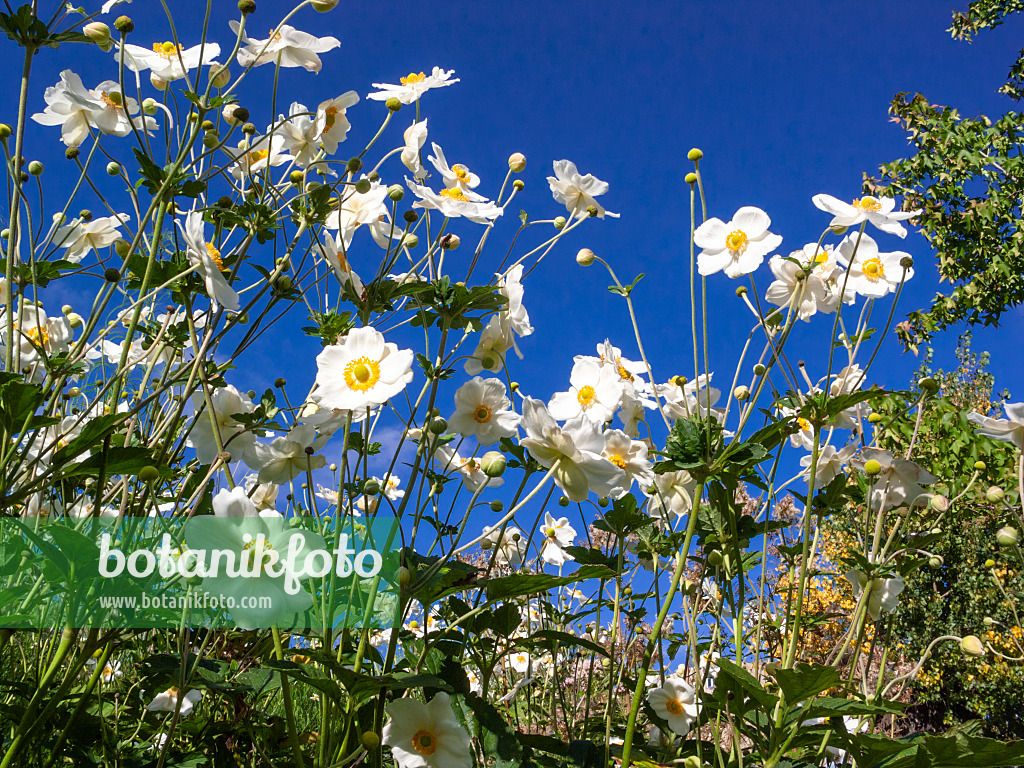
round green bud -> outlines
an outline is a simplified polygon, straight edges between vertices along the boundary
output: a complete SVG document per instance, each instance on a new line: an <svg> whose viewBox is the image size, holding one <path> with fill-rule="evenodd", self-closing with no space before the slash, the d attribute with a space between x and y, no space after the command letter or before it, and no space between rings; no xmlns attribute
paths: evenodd
<svg viewBox="0 0 1024 768"><path fill-rule="evenodd" d="M880 462L874 459L870 459L864 463L864 471L867 475L872 476L879 474L882 469Z"/></svg>
<svg viewBox="0 0 1024 768"><path fill-rule="evenodd" d="M360 738L362 746L368 751L375 750L379 748L381 741L380 736L376 733L372 731L364 731ZM314 7L316 7L318 3L313 3ZM322 5L327 5L324 3L319 3Z"/></svg>
<svg viewBox="0 0 1024 768"><path fill-rule="evenodd" d="M115 19L114 28L123 36L130 34L134 29L134 24L130 17L123 15Z"/></svg>
<svg viewBox="0 0 1024 768"><path fill-rule="evenodd" d="M567 222L566 218L563 216L558 216L553 220L553 224L556 229L559 230L563 229L566 226Z"/></svg>
<svg viewBox="0 0 1024 768"><path fill-rule="evenodd" d="M250 390L247 392L247 396L251 399L255 399L257 395L257 394L254 390Z"/></svg>
<svg viewBox="0 0 1024 768"><path fill-rule="evenodd" d="M436 435L444 434L448 428L448 422L443 418L437 418L431 419L427 426L429 432Z"/></svg>
<svg viewBox="0 0 1024 768"><path fill-rule="evenodd" d="M689 755L684 761L683 768L701 768L702 764L699 758L694 755Z"/></svg>
<svg viewBox="0 0 1024 768"><path fill-rule="evenodd" d="M491 501L489 506L492 511L498 513L502 512L504 507L503 503L500 499L496 499Z"/></svg>
<svg viewBox="0 0 1024 768"><path fill-rule="evenodd" d="M928 506L933 510L942 513L946 512L949 507L949 501L946 496L939 494L934 494L929 499Z"/></svg>
<svg viewBox="0 0 1024 768"><path fill-rule="evenodd" d="M44 170L44 166L41 162L36 160L37 161L31 161L28 165L28 172L33 176L40 176Z"/></svg>
<svg viewBox="0 0 1024 768"><path fill-rule="evenodd" d="M231 79L231 73L228 67L225 66L217 71L213 76L211 82L214 87L220 89L227 85Z"/></svg>
<svg viewBox="0 0 1024 768"><path fill-rule="evenodd" d="M388 198L394 202L400 202L404 197L404 189L400 184L395 184L388 187L387 192Z"/></svg>
<svg viewBox="0 0 1024 768"><path fill-rule="evenodd" d="M293 281L288 275L280 275L275 279L274 287L281 292L288 292L293 286Z"/></svg>
<svg viewBox="0 0 1024 768"><path fill-rule="evenodd" d="M989 626L994 625L995 621L992 617L988 616L985 616L982 621L985 626Z"/></svg>
<svg viewBox="0 0 1024 768"><path fill-rule="evenodd" d="M72 329L76 329L81 328L84 324L84 320L78 313L72 313L67 317L69 325Z"/></svg>
<svg viewBox="0 0 1024 768"><path fill-rule="evenodd" d="M419 239L417 235L409 233L405 235L401 241L403 246L410 249L413 249L417 247L419 243Z"/></svg>
<svg viewBox="0 0 1024 768"><path fill-rule="evenodd" d="M759 377L764 375L767 369L763 364L759 363L753 366L753 371L754 375Z"/></svg>
<svg viewBox="0 0 1024 768"><path fill-rule="evenodd" d="M86 222L92 221L93 216L91 210L87 209L82 209L79 213L79 218Z"/></svg>
<svg viewBox="0 0 1024 768"><path fill-rule="evenodd" d="M7 240L10 238L10 228L4 228L0 233L0 238Z"/></svg>
<svg viewBox="0 0 1024 768"><path fill-rule="evenodd" d="M67 392L68 397L75 397L80 396L81 392L80 388L76 387L70 387Z"/></svg>
<svg viewBox="0 0 1024 768"><path fill-rule="evenodd" d="M600 497L598 500L598 506L602 508L607 508L610 502L607 497Z"/></svg>
<svg viewBox="0 0 1024 768"><path fill-rule="evenodd" d="M338 4L339 0L313 0L311 3L312 7L318 12L322 13L326 13L334 9Z"/></svg>
<svg viewBox="0 0 1024 768"><path fill-rule="evenodd" d="M994 559L990 558L987 558L984 564L986 568L990 568L994 567L996 563Z"/></svg>
<svg viewBox="0 0 1024 768"><path fill-rule="evenodd" d="M986 492L986 499L991 503L997 503L1003 499L1005 495L1003 489L997 486L990 486Z"/></svg>
<svg viewBox="0 0 1024 768"><path fill-rule="evenodd" d="M513 181L513 189L517 191L522 191L525 187L525 183L522 179L517 179Z"/></svg>
<svg viewBox="0 0 1024 768"><path fill-rule="evenodd" d="M451 233L446 234L440 239L439 244L442 249L452 251L457 249L461 244L461 240L458 235Z"/></svg>
<svg viewBox="0 0 1024 768"><path fill-rule="evenodd" d="M289 176L290 183L295 186L299 187L303 184L304 178L304 173L299 170L293 170Z"/></svg>
<svg viewBox="0 0 1024 768"><path fill-rule="evenodd" d="M712 566L720 566L723 561L723 557L721 552L716 550L709 553L707 557L707 563Z"/></svg>
<svg viewBox="0 0 1024 768"><path fill-rule="evenodd" d="M62 306L61 311L65 316L70 315L74 310L71 304L66 304Z"/></svg>
<svg viewBox="0 0 1024 768"><path fill-rule="evenodd" d="M356 173L362 169L363 165L361 158L357 157L351 157L346 164L346 168L349 173Z"/></svg>
<svg viewBox="0 0 1024 768"><path fill-rule="evenodd" d="M936 528L931 529L930 533L934 535L941 535L942 533L942 529L938 527L934 527Z"/></svg>
<svg viewBox="0 0 1024 768"><path fill-rule="evenodd" d="M250 136L255 135L256 131L257 131L256 126L252 123L248 122L243 125L241 131L245 134Z"/></svg>
<svg viewBox="0 0 1024 768"><path fill-rule="evenodd" d="M693 148L687 152L687 159L691 161L696 162L703 158L703 152L698 148Z"/></svg>
<svg viewBox="0 0 1024 768"><path fill-rule="evenodd" d="M570 504L570 499L565 496L561 496L558 501L559 507L568 507Z"/></svg>
<svg viewBox="0 0 1024 768"><path fill-rule="evenodd" d="M938 568L942 566L944 561L942 557L937 555L933 555L935 556L930 557L928 561L929 566L933 568Z"/></svg>
<svg viewBox="0 0 1024 768"><path fill-rule="evenodd" d="M411 224L415 223L418 220L419 216L416 212L411 210L408 210L403 213L403 219L406 223Z"/></svg>
<svg viewBox="0 0 1024 768"><path fill-rule="evenodd" d="M284 388L287 384L286 378L280 377L275 379L274 386L277 388Z"/></svg>
<svg viewBox="0 0 1024 768"><path fill-rule="evenodd" d="M229 209L232 207L233 203L230 197L226 196L222 196L216 201L216 205L221 208Z"/></svg>
<svg viewBox="0 0 1024 768"><path fill-rule="evenodd" d="M231 121L237 124L247 123L250 116L249 110L244 107L229 105L225 108L225 112L230 108Z"/></svg>
<svg viewBox="0 0 1024 768"><path fill-rule="evenodd" d="M986 650L980 639L972 634L961 638L961 649L965 654L973 656L982 656L986 654Z"/></svg>
<svg viewBox="0 0 1024 768"><path fill-rule="evenodd" d="M868 421L873 424L881 423L883 417L878 412L872 412L868 417Z"/></svg>
<svg viewBox="0 0 1024 768"><path fill-rule="evenodd" d="M833 234L838 235L843 235L848 231L848 227L840 225L834 225L829 227L829 229Z"/></svg>
<svg viewBox="0 0 1024 768"><path fill-rule="evenodd" d="M159 479L159 471L155 466L147 465L140 470L138 474L138 479L145 483L150 484Z"/></svg>
<svg viewBox="0 0 1024 768"><path fill-rule="evenodd" d="M121 167L119 163L115 162L109 162L106 167L106 173L111 176L118 176L121 171Z"/></svg>
<svg viewBox="0 0 1024 768"><path fill-rule="evenodd" d="M974 463L974 469L980 472L985 470L987 465L984 461L979 460Z"/></svg>
<svg viewBox="0 0 1024 768"><path fill-rule="evenodd" d="M240 12L246 15L254 13L256 9L256 5L254 0L239 0L238 4L238 8Z"/></svg>
<svg viewBox="0 0 1024 768"><path fill-rule="evenodd" d="M501 476L505 472L507 461L505 456L500 451L490 451L485 453L481 460L481 468L488 477L496 478Z"/></svg>
<svg viewBox="0 0 1024 768"><path fill-rule="evenodd" d="M65 157L70 160L74 160L79 157L80 151L78 147L68 147L65 151Z"/></svg>
<svg viewBox="0 0 1024 768"><path fill-rule="evenodd" d="M404 590L408 589L412 582L413 575L411 570L405 566L400 566L397 571L397 579L400 587Z"/></svg>
<svg viewBox="0 0 1024 768"><path fill-rule="evenodd" d="M734 388L733 394L738 401L742 402L747 400L750 396L750 392L748 387L742 385Z"/></svg>
<svg viewBox="0 0 1024 768"><path fill-rule="evenodd" d="M741 298L746 295L748 289L744 286L740 286L735 289L735 295Z"/></svg>
<svg viewBox="0 0 1024 768"><path fill-rule="evenodd" d="M357 181L354 186L357 193L361 194L365 194L369 192L372 186L370 181L364 178Z"/></svg>
<svg viewBox="0 0 1024 768"><path fill-rule="evenodd" d="M1019 537L1017 529L1011 526L1005 526L996 532L996 539L998 544L1003 547L1011 547L1017 545L1019 540Z"/></svg>
<svg viewBox="0 0 1024 768"><path fill-rule="evenodd" d="M691 185L695 185L698 180L697 173L690 172L685 175L684 179L685 183Z"/></svg>
<svg viewBox="0 0 1024 768"><path fill-rule="evenodd" d="M5 123L0 123L0 140L5 140L11 136L13 132L11 126Z"/></svg>
<svg viewBox="0 0 1024 768"><path fill-rule="evenodd" d="M381 489L380 482L373 478L369 478L363 483L362 490L363 494L369 496L375 496L379 494Z"/></svg>
<svg viewBox="0 0 1024 768"><path fill-rule="evenodd" d="M907 270L912 269L914 261L912 257L908 256L905 256L900 259L900 266Z"/></svg>
<svg viewBox="0 0 1024 768"><path fill-rule="evenodd" d="M104 276L105 280L111 283L117 283L121 278L121 273L116 268L110 267L112 268L107 268L104 272Z"/></svg>
<svg viewBox="0 0 1024 768"><path fill-rule="evenodd" d="M147 97L142 103L142 110L147 115L152 115L156 113L158 109L158 103L155 99Z"/></svg>
<svg viewBox="0 0 1024 768"><path fill-rule="evenodd" d="M396 112L400 110L403 106L401 102L398 98L394 97L390 97L385 101L385 105L389 111Z"/></svg>
<svg viewBox="0 0 1024 768"><path fill-rule="evenodd" d="M939 385L933 377L929 376L919 380L918 385L922 393L930 395L938 391Z"/></svg>
<svg viewBox="0 0 1024 768"><path fill-rule="evenodd" d="M584 267L589 267L595 262L596 257L592 250L588 248L583 248L577 253L576 258L577 264Z"/></svg>
<svg viewBox="0 0 1024 768"><path fill-rule="evenodd" d="M585 209L589 217L593 218L597 216L599 212L597 206L591 205Z"/></svg>
<svg viewBox="0 0 1024 768"><path fill-rule="evenodd" d="M221 142L220 137L216 131L206 131L202 139L203 146L208 149L212 149L218 146Z"/></svg>
<svg viewBox="0 0 1024 768"><path fill-rule="evenodd" d="M525 155L517 152L511 155L508 160L508 165L510 170L515 173L520 173L525 169L527 162Z"/></svg>

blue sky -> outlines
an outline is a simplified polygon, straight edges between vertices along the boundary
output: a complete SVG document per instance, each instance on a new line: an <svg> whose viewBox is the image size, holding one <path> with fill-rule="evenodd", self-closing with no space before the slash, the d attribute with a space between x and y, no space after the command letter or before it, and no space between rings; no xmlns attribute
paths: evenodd
<svg viewBox="0 0 1024 768"><path fill-rule="evenodd" d="M348 113L354 127L340 154L356 153L379 126L384 106L365 100L373 82L396 82L399 76L438 65L456 71L460 84L428 93L423 102L433 140L483 178L482 193L496 195L512 151L527 155L526 189L490 238L490 260L500 261L524 206L534 220L561 214L544 181L554 160L566 158L612 185L602 202L622 219L587 222L527 280L525 302L537 332L520 343L527 359L512 369L525 391L544 399L566 386L574 354L594 354L594 345L609 335L628 357L635 355L624 301L604 291L609 282L599 269L581 270L572 257L586 246L610 261L623 279L648 274L635 293L642 331L659 379L690 370L688 306L686 150L700 146L710 214L727 220L740 205L756 205L769 213L785 254L817 238L829 217L812 206L810 196L823 191L848 200L859 193L861 173L908 152L903 132L888 120L887 106L897 91L923 91L932 102L955 105L965 114L1001 114L1012 105L995 93L1015 57L1024 24L1020 18L982 36L972 45L949 39L950 7L932 2L848 3L589 3L439 4L384 2L342 5L327 16L305 9L291 22L300 29L340 38L342 47L324 55L324 70L318 77L296 69L282 71L278 113L294 99L310 105L352 88L365 98ZM750 323L733 291L738 283L718 274L709 280L712 327L711 366L724 388ZM275 350L243 359L253 365L241 386L259 389L284 372L304 387L315 376L316 341L296 339L305 318L294 312L280 328L290 341L287 360ZM42 91L69 65L91 86L115 73L113 59L94 48L68 47L36 56L30 112L42 111ZM1020 337L1022 311L1007 312L1003 329L976 332L975 348L992 350L998 389L1015 390L1022 366L1011 342ZM912 232L905 241L879 234L881 250L905 250L915 256L917 272L896 317L922 306L938 285L924 238ZM139 2L117 8L136 19L135 43L148 44L170 37L158 5ZM56 130L32 126L27 155L45 161L49 183L65 163ZM894 346L871 380L904 388L918 361ZM818 317L798 334L794 357L820 361L831 319ZM261 0L249 28L257 37L274 27L291 4ZM215 0L211 38L227 47L232 39L225 20L235 17L234 2ZM184 44L198 41L201 20L190 4L178 4L177 30ZM412 111L401 112L380 146L396 147ZM937 366L952 366L955 332L938 341ZM0 91L0 113L12 122L18 95L13 87ZM270 105L244 98L260 128L272 120ZM12 43L0 48L9 74L21 66ZM272 82L272 67L262 67L243 93ZM398 183L406 171L394 161L383 180ZM380 252L366 239L364 257L375 266ZM762 295L770 274L764 265L756 276ZM466 223L455 231L476 235L479 229ZM470 257L465 245L449 263ZM534 243L550 231L528 233Z"/></svg>

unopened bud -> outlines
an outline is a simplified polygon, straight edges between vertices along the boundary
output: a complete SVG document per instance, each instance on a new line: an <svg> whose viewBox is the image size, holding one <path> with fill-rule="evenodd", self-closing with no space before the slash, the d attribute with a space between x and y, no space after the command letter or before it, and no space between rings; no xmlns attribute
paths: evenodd
<svg viewBox="0 0 1024 768"><path fill-rule="evenodd" d="M882 468L880 462L874 459L870 459L864 463L864 471L867 475L872 476L879 474Z"/></svg>
<svg viewBox="0 0 1024 768"><path fill-rule="evenodd" d="M387 192L388 197L394 202L400 202L404 197L404 189L400 184L395 184L388 187Z"/></svg>
<svg viewBox="0 0 1024 768"><path fill-rule="evenodd" d="M908 270L912 268L914 262L912 257L908 256L905 256L900 259L900 266Z"/></svg>
<svg viewBox="0 0 1024 768"><path fill-rule="evenodd" d="M439 244L442 249L452 251L457 249L461 244L461 240L457 234L449 233L441 237Z"/></svg>
<svg viewBox="0 0 1024 768"><path fill-rule="evenodd" d="M986 462L979 460L974 463L974 469L980 472L986 470Z"/></svg>
<svg viewBox="0 0 1024 768"><path fill-rule="evenodd" d="M691 161L696 162L703 158L703 152L698 148L693 148L688 151L687 155L687 159Z"/></svg>
<svg viewBox="0 0 1024 768"><path fill-rule="evenodd" d="M684 761L683 768L702 768L702 764L699 758L695 755L689 755Z"/></svg>
<svg viewBox="0 0 1024 768"><path fill-rule="evenodd" d="M313 0L311 3L312 7L317 11L321 13L325 13L334 9L338 4L339 0Z"/></svg>
<svg viewBox="0 0 1024 768"><path fill-rule="evenodd" d="M379 748L381 741L380 736L376 733L372 731L364 731L360 738L362 746L368 751L371 751ZM314 7L316 7L317 3L313 3Z"/></svg>
<svg viewBox="0 0 1024 768"><path fill-rule="evenodd" d="M428 431L437 435L444 434L448 428L448 422L443 418L434 418L427 424Z"/></svg>
<svg viewBox="0 0 1024 768"><path fill-rule="evenodd" d="M358 180L355 184L355 190L358 194L362 194L364 195L368 193L372 187L371 182L366 178Z"/></svg>
<svg viewBox="0 0 1024 768"><path fill-rule="evenodd" d="M169 81L159 77L154 74L150 74L150 83L156 90L161 91L165 91L169 85Z"/></svg>
<svg viewBox="0 0 1024 768"><path fill-rule="evenodd" d="M872 412L868 417L868 421L873 424L881 423L882 417L878 412Z"/></svg>
<svg viewBox="0 0 1024 768"><path fill-rule="evenodd" d="M256 9L256 3L252 0L239 0L238 4L238 8L240 12L246 15L254 13Z"/></svg>
<svg viewBox="0 0 1024 768"><path fill-rule="evenodd" d="M553 220L553 224L556 229L561 230L566 226L567 222L566 218L562 216L558 216Z"/></svg>
<svg viewBox="0 0 1024 768"><path fill-rule="evenodd" d="M1005 526L995 533L997 542L1000 546L1009 547L1017 545L1019 540L1018 530L1011 526Z"/></svg>
<svg viewBox="0 0 1024 768"><path fill-rule="evenodd" d="M77 313L71 312L67 317L69 325L72 329L76 329L81 328L84 324L84 319Z"/></svg>
<svg viewBox="0 0 1024 768"><path fill-rule="evenodd" d="M848 229L848 227L840 225L833 225L829 227L829 228L832 233L836 235L842 235L846 233Z"/></svg>
<svg viewBox="0 0 1024 768"><path fill-rule="evenodd" d="M400 110L403 106L401 102L398 98L394 97L390 97L385 101L385 105L389 111L396 112Z"/></svg>
<svg viewBox="0 0 1024 768"><path fill-rule="evenodd" d="M116 162L111 162L107 164L106 169L107 174L111 176L118 176L121 171L121 165Z"/></svg>
<svg viewBox="0 0 1024 768"><path fill-rule="evenodd" d="M748 289L744 286L740 286L735 289L736 296L741 298L746 295Z"/></svg>
<svg viewBox="0 0 1024 768"><path fill-rule="evenodd" d="M944 562L943 558L937 555L933 555L928 561L930 567L934 568L938 568L942 566Z"/></svg>
<svg viewBox="0 0 1024 768"><path fill-rule="evenodd" d="M74 160L79 157L80 151L76 145L72 147L67 147L65 151L65 157L70 160Z"/></svg>
<svg viewBox="0 0 1024 768"><path fill-rule="evenodd" d="M919 380L918 385L921 392L928 395L933 394L938 391L939 385L933 377L928 376Z"/></svg>
<svg viewBox="0 0 1024 768"><path fill-rule="evenodd" d="M142 468L139 472L138 477L139 480L145 483L152 483L159 479L159 471L155 466L147 465Z"/></svg>
<svg viewBox="0 0 1024 768"><path fill-rule="evenodd" d="M397 578L399 585L402 589L408 589L412 582L412 573L410 569L405 566L398 567Z"/></svg>
<svg viewBox="0 0 1024 768"><path fill-rule="evenodd" d="M156 113L158 109L158 102L152 98L146 98L142 103L142 110L147 115L152 115Z"/></svg>
<svg viewBox="0 0 1024 768"><path fill-rule="evenodd" d="M696 184L698 180L697 173L690 172L685 175L684 179L685 183L692 185Z"/></svg>
<svg viewBox="0 0 1024 768"><path fill-rule="evenodd" d="M986 650L978 637L973 635L969 635L961 638L961 648L964 653L973 656L982 656L986 654Z"/></svg>
<svg viewBox="0 0 1024 768"><path fill-rule="evenodd" d="M374 496L379 494L381 489L379 481L373 478L369 478L363 483L362 490L363 494L369 496Z"/></svg>
<svg viewBox="0 0 1024 768"><path fill-rule="evenodd" d="M302 186L304 179L304 173L300 170L293 170L289 176L289 180L291 184L297 187Z"/></svg>
<svg viewBox="0 0 1024 768"><path fill-rule="evenodd" d="M83 27L83 33L94 42L105 52L109 51L112 47L110 28L104 22L91 22Z"/></svg>
<svg viewBox="0 0 1024 768"><path fill-rule="evenodd" d="M522 179L517 179L513 181L513 189L517 191L522 191L525 187L525 183ZM595 213L590 215L596 215Z"/></svg>
<svg viewBox="0 0 1024 768"><path fill-rule="evenodd" d="M40 176L44 169L44 165L39 161L35 160L28 163L28 172L33 176Z"/></svg>
<svg viewBox="0 0 1024 768"><path fill-rule="evenodd" d="M753 372L755 376L763 376L766 371L766 367L763 364L759 363L753 366Z"/></svg>
<svg viewBox="0 0 1024 768"><path fill-rule="evenodd" d="M505 472L507 460L501 452L497 451L490 451L485 453L481 460L481 468L486 475L493 478L499 477Z"/></svg>
<svg viewBox="0 0 1024 768"><path fill-rule="evenodd" d="M583 248L577 253L576 260L580 266L587 267L593 264L596 257L592 250L588 248Z"/></svg>
<svg viewBox="0 0 1024 768"><path fill-rule="evenodd" d="M508 165L511 171L518 173L522 172L525 168L527 163L525 155L517 152L512 154L508 159Z"/></svg>
<svg viewBox="0 0 1024 768"><path fill-rule="evenodd" d="M490 502L490 509L494 512L498 513L502 512L504 507L503 502L499 499L495 499Z"/></svg>
<svg viewBox="0 0 1024 768"><path fill-rule="evenodd" d="M134 24L130 17L123 15L115 19L114 28L122 35L129 35L134 29Z"/></svg>
<svg viewBox="0 0 1024 768"><path fill-rule="evenodd" d="M558 501L559 506L564 507L568 507L570 503L570 499L565 496L561 496Z"/></svg>
<svg viewBox="0 0 1024 768"><path fill-rule="evenodd" d="M347 161L346 168L348 172L352 173L356 173L362 169L363 165L362 160L358 157L352 157Z"/></svg>
<svg viewBox="0 0 1024 768"><path fill-rule="evenodd" d="M736 399L741 402L746 401L750 396L750 392L748 387L740 385L734 389L733 394Z"/></svg>
<svg viewBox="0 0 1024 768"><path fill-rule="evenodd" d="M1003 499L1005 495L1003 489L997 486L990 486L986 492L986 499L991 503L997 503Z"/></svg>
<svg viewBox="0 0 1024 768"><path fill-rule="evenodd" d="M226 86L231 81L231 73L228 67L225 66L218 69L214 74L211 80L211 84L216 88L220 89Z"/></svg>
<svg viewBox="0 0 1024 768"><path fill-rule="evenodd" d="M935 494L930 497L929 502L930 508L940 513L943 513L947 511L949 507L949 501L947 497L943 495Z"/></svg>

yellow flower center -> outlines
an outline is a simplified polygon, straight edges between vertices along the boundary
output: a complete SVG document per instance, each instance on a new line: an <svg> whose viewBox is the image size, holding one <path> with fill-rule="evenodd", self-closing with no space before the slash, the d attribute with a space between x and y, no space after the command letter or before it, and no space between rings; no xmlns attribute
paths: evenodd
<svg viewBox="0 0 1024 768"><path fill-rule="evenodd" d="M879 257L875 257L866 261L862 265L862 270L865 276L872 282L876 282L884 276L884 266Z"/></svg>
<svg viewBox="0 0 1024 768"><path fill-rule="evenodd" d="M741 230L733 230L726 238L726 245L727 249L735 253L742 253L746 249L749 238L745 232Z"/></svg>
<svg viewBox="0 0 1024 768"><path fill-rule="evenodd" d="M557 530L553 527L549 527L546 532L547 538L555 539L557 535Z"/></svg>
<svg viewBox="0 0 1024 768"><path fill-rule="evenodd" d="M682 704L678 700L673 698L668 700L666 704L666 709L671 715L675 716L682 715L684 710Z"/></svg>
<svg viewBox="0 0 1024 768"><path fill-rule="evenodd" d="M482 424L489 423L492 415L492 409L488 406L484 404L481 404L474 410L473 417L476 422Z"/></svg>
<svg viewBox="0 0 1024 768"><path fill-rule="evenodd" d="M812 427L809 421L801 417L797 418L798 425L802 431L811 431Z"/></svg>
<svg viewBox="0 0 1024 768"><path fill-rule="evenodd" d="M182 46L176 44L170 41L167 41L162 43L154 43L152 47L153 51L167 59L176 58L179 52L183 50Z"/></svg>
<svg viewBox="0 0 1024 768"><path fill-rule="evenodd" d="M179 690L175 685L166 690L166 693L175 698L177 698L179 694Z"/></svg>
<svg viewBox="0 0 1024 768"><path fill-rule="evenodd" d="M255 150L247 154L247 161L250 166L258 162L266 159L269 155L269 150L265 149Z"/></svg>
<svg viewBox="0 0 1024 768"><path fill-rule="evenodd" d="M33 345L39 348L44 348L48 346L49 342L49 337L48 328L36 325L23 331Z"/></svg>
<svg viewBox="0 0 1024 768"><path fill-rule="evenodd" d="M626 470L626 463L622 456L617 454L612 455L607 457L610 462L621 469Z"/></svg>
<svg viewBox="0 0 1024 768"><path fill-rule="evenodd" d="M259 556L259 560L256 565L257 570L262 573L264 569L265 565L272 564L275 560L275 555L274 548L269 542L263 541L261 550L258 554L254 551L256 547L257 540L253 539L245 544L242 551L243 557L248 553L253 553L253 557Z"/></svg>
<svg viewBox="0 0 1024 768"><path fill-rule="evenodd" d="M325 129L329 130L334 127L338 110L336 107L330 107L325 110Z"/></svg>
<svg viewBox="0 0 1024 768"><path fill-rule="evenodd" d="M816 254L813 258L812 263L813 266L817 266L825 263L828 261L830 254L827 250L822 250Z"/></svg>
<svg viewBox="0 0 1024 768"><path fill-rule="evenodd" d="M854 207L866 212L877 212L881 210L881 202L876 198L867 196L858 200L854 200L852 204Z"/></svg>
<svg viewBox="0 0 1024 768"><path fill-rule="evenodd" d="M422 82L426 79L426 75L422 72L418 73L411 73L407 76L400 78L400 83L407 86Z"/></svg>
<svg viewBox="0 0 1024 768"><path fill-rule="evenodd" d="M410 629L415 630L419 627L419 622L415 620L410 620L409 625Z"/></svg>
<svg viewBox="0 0 1024 768"><path fill-rule="evenodd" d="M224 265L222 260L220 251L211 243L207 242L206 247L207 253L209 257L214 263L219 271L224 271Z"/></svg>
<svg viewBox="0 0 1024 768"><path fill-rule="evenodd" d="M465 182L469 180L469 173L468 168L460 164L456 164L451 167L452 172L459 180Z"/></svg>
<svg viewBox="0 0 1024 768"><path fill-rule="evenodd" d="M109 93L101 91L100 94L100 98L106 107L118 110L123 109L123 96L118 92L114 91Z"/></svg>
<svg viewBox="0 0 1024 768"><path fill-rule="evenodd" d="M439 194L442 198L451 200L462 201L468 201L461 189L454 188L452 189L447 189L441 190Z"/></svg>
<svg viewBox="0 0 1024 768"><path fill-rule="evenodd" d="M634 376L618 361L617 367L617 371L619 375L622 380L635 381Z"/></svg>
<svg viewBox="0 0 1024 768"><path fill-rule="evenodd" d="M430 731L425 729L421 729L414 734L412 741L414 749L420 754L426 756L433 755L437 747L437 741L435 735Z"/></svg>
<svg viewBox="0 0 1024 768"><path fill-rule="evenodd" d="M589 385L586 385L577 391L577 400L583 409L589 408L593 403L596 398L596 393L593 387Z"/></svg>
<svg viewBox="0 0 1024 768"><path fill-rule="evenodd" d="M348 362L344 370L344 378L349 388L362 392L372 388L380 379L379 362L364 356Z"/></svg>

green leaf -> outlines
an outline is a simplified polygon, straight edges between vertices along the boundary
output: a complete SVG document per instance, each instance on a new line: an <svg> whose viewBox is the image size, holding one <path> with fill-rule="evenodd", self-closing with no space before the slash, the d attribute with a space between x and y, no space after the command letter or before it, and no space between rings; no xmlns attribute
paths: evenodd
<svg viewBox="0 0 1024 768"><path fill-rule="evenodd" d="M798 663L794 668L786 669L780 668L776 670L774 676L787 700L791 704L808 699L831 688L838 686L841 679L839 670L835 667L806 663Z"/></svg>
<svg viewBox="0 0 1024 768"><path fill-rule="evenodd" d="M488 580L485 585L488 601L505 600L516 597L545 592L549 590L590 579L605 579L614 578L615 572L607 567L596 565L584 565L568 576L558 576L543 574L520 573L505 577Z"/></svg>

